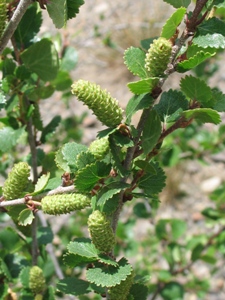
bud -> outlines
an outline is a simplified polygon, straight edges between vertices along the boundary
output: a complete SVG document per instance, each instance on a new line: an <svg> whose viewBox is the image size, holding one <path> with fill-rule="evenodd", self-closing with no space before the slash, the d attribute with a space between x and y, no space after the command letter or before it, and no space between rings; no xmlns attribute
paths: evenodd
<svg viewBox="0 0 225 300"><path fill-rule="evenodd" d="M42 292L45 288L45 280L42 269L41 270L38 266L34 266L30 269L29 276L29 287L34 294L37 294Z"/></svg>
<svg viewBox="0 0 225 300"><path fill-rule="evenodd" d="M112 300L118 300L118 299L122 300L126 300L133 282L133 277L134 275L132 270L132 272L130 275L129 274L125 280L120 282L121 283L108 289L109 299Z"/></svg>
<svg viewBox="0 0 225 300"><path fill-rule="evenodd" d="M160 38L154 40L152 44L151 44L145 59L145 67L149 72L150 77L157 77L164 76L164 72L167 68L168 63L169 63L172 50L172 45L170 41L162 37L158 37Z"/></svg>
<svg viewBox="0 0 225 300"><path fill-rule="evenodd" d="M100 139L98 139L92 142L89 147L89 151L93 154L95 158L99 160L103 159L108 152L109 150L109 145L108 136L107 136Z"/></svg>
<svg viewBox="0 0 225 300"><path fill-rule="evenodd" d="M69 213L76 210L80 210L86 207L90 206L90 198L82 194L74 193L72 194L62 194L49 196L45 196L42 200L41 203L43 212L47 214L53 215L57 215Z"/></svg>
<svg viewBox="0 0 225 300"><path fill-rule="evenodd" d="M20 162L14 165L5 182L3 188L3 195L6 200L10 200L22 197L25 190L29 184L30 167L29 166L26 162Z"/></svg>
<svg viewBox="0 0 225 300"><path fill-rule="evenodd" d="M106 215L97 210L96 210L89 216L88 221L88 229L93 243L97 249L101 252L107 253L111 251L113 248L115 244L115 236L110 225L110 223L106 217Z"/></svg>
<svg viewBox="0 0 225 300"><path fill-rule="evenodd" d="M79 101L81 101L85 104L91 109L98 119L100 121L105 125L109 127L115 127L121 123L123 110L120 108L117 100L111 97L111 95L105 90L103 90L97 85L84 80L79 80L73 84L71 88L72 88L72 94L76 95Z"/></svg>
<svg viewBox="0 0 225 300"><path fill-rule="evenodd" d="M1 0L0 7L0 38L1 38L3 33L6 26L7 16L7 5L6 0Z"/></svg>

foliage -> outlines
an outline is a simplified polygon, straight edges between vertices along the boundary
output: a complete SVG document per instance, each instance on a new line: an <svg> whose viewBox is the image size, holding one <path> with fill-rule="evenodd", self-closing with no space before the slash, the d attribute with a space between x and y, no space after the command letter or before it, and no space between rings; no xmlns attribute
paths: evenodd
<svg viewBox="0 0 225 300"><path fill-rule="evenodd" d="M225 1L207 0L196 1L191 11L190 0L170 0L164 1L176 9L165 23L159 37L146 39L139 48L131 47L124 52L124 61L128 70L137 77L136 81L128 83L128 87L133 94L124 111L117 100L94 83L81 79L73 83L69 73L75 67L77 60L76 51L61 40L59 50L55 47L54 39L38 36L43 19L41 9L46 8L56 28L60 28L77 15L84 0L66 1L39 1L35 3L28 0L18 2L4 1L0 4L0 46L1 52L0 69L2 74L0 97L0 107L2 114L0 118L0 171L5 179L1 188L0 221L3 225L11 219L16 226L4 227L0 232L0 299L7 299L29 299L42 299L51 300L70 294L83 299L98 299L103 298L124 300L156 299L159 295L166 300L183 299L188 291L194 291L201 299L210 290L209 280L195 277L192 267L199 261L212 265L211 275L219 270L217 260L224 260L224 185L211 195L214 206L206 207L201 213L210 227L216 225L217 231L191 236L187 236L187 222L176 218L158 219L146 240L141 243L133 237L133 229L138 220L153 219L159 203L159 195L166 184L165 167L178 164L181 156L187 153L186 157L206 161L207 156L224 150L224 125L220 125L219 130L211 133L205 129L204 123L221 124L221 113L225 111L225 95L216 87L211 88L207 81L216 69L209 68L225 46L225 24L220 11L225 8ZM56 92L61 92L63 99L68 101L72 93L91 109L95 115L107 128L101 131L89 147L80 143L80 134L77 126L83 119L76 119L74 131L72 119L63 120L58 114L47 123L43 122L40 108L43 101ZM63 245L53 246L57 239L43 214L52 214L56 223L65 220L58 233ZM163 90L164 84L171 74L178 72L181 76L178 89ZM132 265L127 258L136 255L141 251L146 253ZM132 118L138 110L142 112L137 127L132 122ZM120 217L127 206L131 210L127 219ZM21 17L18 24L14 19L15 12ZM68 139L60 135L64 129L68 134ZM159 266L158 257L165 262L163 267ZM57 261L56 249L62 254ZM12 47L6 46L9 38L12 42ZM49 152L42 146L49 144ZM205 65L212 71L204 72ZM193 148L193 139L198 144ZM60 126L59 135L55 134Z"/></svg>

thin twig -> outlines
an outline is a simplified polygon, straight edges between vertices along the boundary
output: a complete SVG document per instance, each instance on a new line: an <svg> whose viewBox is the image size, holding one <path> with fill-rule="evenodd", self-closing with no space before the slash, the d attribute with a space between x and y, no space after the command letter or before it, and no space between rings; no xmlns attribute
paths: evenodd
<svg viewBox="0 0 225 300"><path fill-rule="evenodd" d="M37 262L39 254L38 246L37 235L37 219L35 214L34 212L34 217L33 221L31 225L32 239L32 266L37 265Z"/></svg>
<svg viewBox="0 0 225 300"><path fill-rule="evenodd" d="M20 0L20 1L15 11L6 28L0 40L0 55L4 49L14 33L19 23L26 11L29 5L34 1L30 0Z"/></svg>

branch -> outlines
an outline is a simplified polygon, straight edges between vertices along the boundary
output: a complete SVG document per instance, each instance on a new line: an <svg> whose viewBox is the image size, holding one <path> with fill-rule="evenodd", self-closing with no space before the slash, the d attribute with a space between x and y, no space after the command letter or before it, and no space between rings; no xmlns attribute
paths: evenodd
<svg viewBox="0 0 225 300"><path fill-rule="evenodd" d="M0 40L0 55L5 48L8 42L11 38L15 31L18 26L19 23L26 11L29 5L33 3L33 1L31 0L20 0L20 1L15 11L6 28L1 39Z"/></svg>
<svg viewBox="0 0 225 300"><path fill-rule="evenodd" d="M54 195L59 194L70 193L75 191L75 187L72 185L70 186L64 187L60 186L55 189L48 192L43 193L38 195L33 196L29 196L29 195L23 198L16 199L12 200L7 200L0 202L0 207L14 206L16 205L27 204L32 204L33 202L34 201L39 201L44 197L48 195ZM33 204L41 204L38 202L36 203ZM28 202L30 201L31 203Z"/></svg>

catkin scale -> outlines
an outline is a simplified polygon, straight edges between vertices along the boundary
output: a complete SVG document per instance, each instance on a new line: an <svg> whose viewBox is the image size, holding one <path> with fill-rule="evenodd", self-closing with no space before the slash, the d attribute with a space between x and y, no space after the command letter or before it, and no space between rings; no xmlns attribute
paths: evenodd
<svg viewBox="0 0 225 300"><path fill-rule="evenodd" d="M172 49L172 45L170 41L162 37L158 37L160 38L154 40L149 49L146 55L145 62L145 67L149 73L150 77L159 77L164 76L164 72L167 68L167 66L170 60Z"/></svg>
<svg viewBox="0 0 225 300"><path fill-rule="evenodd" d="M20 162L16 164L15 164L12 169L7 178L3 186L3 195L6 200L10 200L22 197L25 190L29 184L30 169L29 165L25 162Z"/></svg>
<svg viewBox="0 0 225 300"><path fill-rule="evenodd" d="M118 300L118 299L122 300L126 300L133 282L133 277L134 275L132 270L132 272L130 275L129 274L125 280L120 282L121 283L117 285L108 289L109 299L112 300Z"/></svg>
<svg viewBox="0 0 225 300"><path fill-rule="evenodd" d="M3 33L6 26L7 16L7 4L6 0L1 0L0 7L0 38L1 38Z"/></svg>
<svg viewBox="0 0 225 300"><path fill-rule="evenodd" d="M92 142L89 147L89 151L93 154L96 159L103 159L108 152L109 150L109 144L108 137L103 137L105 138L98 139Z"/></svg>
<svg viewBox="0 0 225 300"><path fill-rule="evenodd" d="M115 244L115 236L110 225L110 223L107 218L105 214L97 210L96 210L89 216L88 221L88 229L93 243L97 249L101 252L106 253L110 252L113 248Z"/></svg>
<svg viewBox="0 0 225 300"><path fill-rule="evenodd" d="M79 101L81 101L85 104L91 109L98 119L100 121L105 125L109 127L115 127L121 123L123 116L122 117L123 111L120 107L117 100L111 97L111 95L105 90L103 90L97 85L84 80L77 80L71 87L72 94L76 95Z"/></svg>
<svg viewBox="0 0 225 300"><path fill-rule="evenodd" d="M53 215L57 215L69 213L76 210L80 210L86 207L90 206L90 198L82 194L74 193L72 194L62 194L49 196L45 196L42 200L41 203L43 212L47 214Z"/></svg>
<svg viewBox="0 0 225 300"><path fill-rule="evenodd" d="M29 276L29 287L34 294L37 294L42 292L45 288L45 280L42 269L41 270L38 266L34 266L30 269Z"/></svg>

